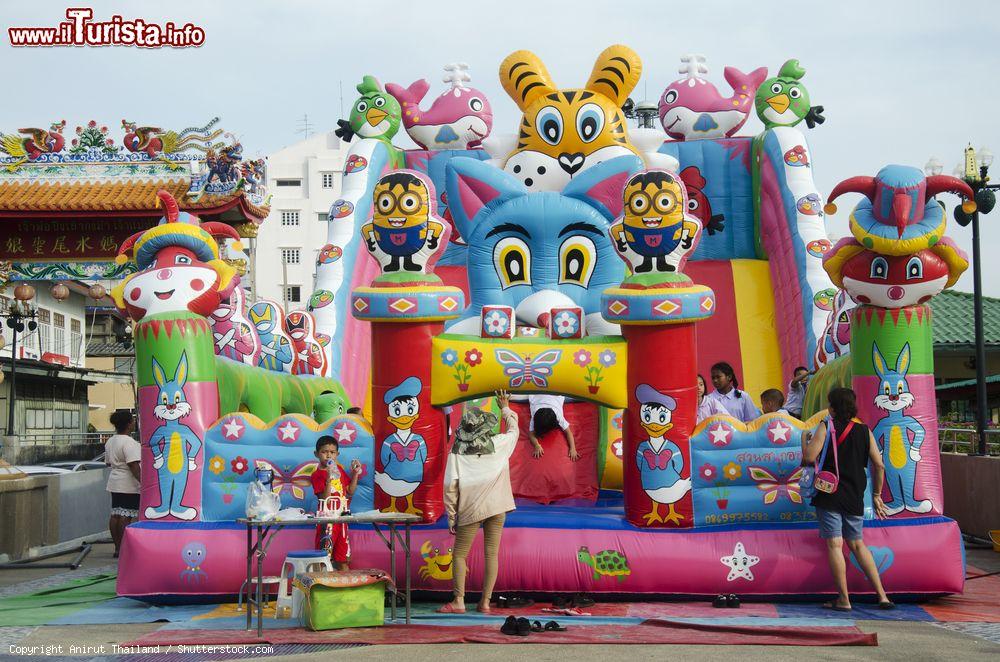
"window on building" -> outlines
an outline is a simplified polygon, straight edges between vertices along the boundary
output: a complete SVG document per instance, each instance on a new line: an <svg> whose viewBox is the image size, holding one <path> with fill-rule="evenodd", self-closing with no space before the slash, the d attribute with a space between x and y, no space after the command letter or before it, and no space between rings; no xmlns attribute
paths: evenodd
<svg viewBox="0 0 1000 662"><path fill-rule="evenodd" d="M288 303L301 303L301 287L297 285L291 285L286 288L285 298Z"/></svg>
<svg viewBox="0 0 1000 662"><path fill-rule="evenodd" d="M329 214L325 212L321 212L317 214L319 222L328 222L329 220Z"/></svg>
<svg viewBox="0 0 1000 662"><path fill-rule="evenodd" d="M284 264L295 265L300 264L300 248L281 248L281 259Z"/></svg>
<svg viewBox="0 0 1000 662"><path fill-rule="evenodd" d="M281 212L281 226L300 226L300 212L296 210L286 210Z"/></svg>
<svg viewBox="0 0 1000 662"><path fill-rule="evenodd" d="M322 188L326 189L330 189L334 188L335 184L335 174L331 172L323 172L322 175Z"/></svg>
<svg viewBox="0 0 1000 662"><path fill-rule="evenodd" d="M26 419L25 422L27 429L44 430L51 430L53 427L53 411L49 409L31 408L25 408L25 415Z"/></svg>
<svg viewBox="0 0 1000 662"><path fill-rule="evenodd" d="M71 318L70 323L70 328L72 332L79 333L81 332L81 321L78 319Z"/></svg>
<svg viewBox="0 0 1000 662"><path fill-rule="evenodd" d="M128 374L132 374L135 359L132 357L116 357L114 360L114 371L119 373Z"/></svg>
<svg viewBox="0 0 1000 662"><path fill-rule="evenodd" d="M301 179L276 179L275 183L277 187L297 187L301 186Z"/></svg>
<svg viewBox="0 0 1000 662"><path fill-rule="evenodd" d="M37 312L39 325L38 327L39 337L39 353L43 354L51 351L51 339L52 335L51 318L51 311L40 307Z"/></svg>
<svg viewBox="0 0 1000 662"><path fill-rule="evenodd" d="M66 342L65 315L58 313L53 313L53 324L54 330L51 351L55 354L65 356L69 355L66 346Z"/></svg>

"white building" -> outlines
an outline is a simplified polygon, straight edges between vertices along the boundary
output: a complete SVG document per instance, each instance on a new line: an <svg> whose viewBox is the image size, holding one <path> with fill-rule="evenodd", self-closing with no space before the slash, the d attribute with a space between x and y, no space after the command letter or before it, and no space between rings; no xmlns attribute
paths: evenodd
<svg viewBox="0 0 1000 662"><path fill-rule="evenodd" d="M312 292L317 256L327 237L327 217L331 204L339 197L347 146L332 132L318 133L267 156L267 187L271 195L270 214L260 228L255 247L253 270L256 291L251 293L254 299L269 298L284 303L286 311L305 307Z"/></svg>

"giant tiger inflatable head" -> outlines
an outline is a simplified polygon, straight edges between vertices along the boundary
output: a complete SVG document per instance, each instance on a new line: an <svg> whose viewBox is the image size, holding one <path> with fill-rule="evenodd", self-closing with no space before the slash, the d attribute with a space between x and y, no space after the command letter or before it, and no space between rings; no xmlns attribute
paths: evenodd
<svg viewBox="0 0 1000 662"><path fill-rule="evenodd" d="M583 89L559 89L552 80L541 60L529 51L515 51L503 61L500 68L501 84L523 112L515 150L507 157L504 170L521 180L529 191L560 191L576 176L596 163L620 156L639 153L629 140L622 106L640 78L642 67L639 56L627 46L614 45L601 52Z"/></svg>

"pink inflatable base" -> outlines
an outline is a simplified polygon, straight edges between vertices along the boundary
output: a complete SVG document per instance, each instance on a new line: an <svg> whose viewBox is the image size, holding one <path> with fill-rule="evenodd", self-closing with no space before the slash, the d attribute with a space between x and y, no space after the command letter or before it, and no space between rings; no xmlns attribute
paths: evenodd
<svg viewBox="0 0 1000 662"><path fill-rule="evenodd" d="M824 546L813 522L766 528L715 527L692 530L641 530L630 526L570 529L519 525L514 521L504 529L497 591L712 595L723 592L744 595L809 595L833 592ZM159 598L183 602L185 598L236 594L246 577L246 530L234 524L138 524L128 527L119 565L118 594L155 601ZM866 523L864 535L880 569L888 593L924 595L962 592L964 583L964 553L958 524L942 516ZM413 589L446 592L451 590L450 545L454 539L440 525L413 528L411 565ZM351 528L352 566L389 569L389 554L383 542L371 528ZM287 552L313 548L314 527L289 528L278 533L269 549L264 566L265 575L277 575ZM469 558L469 591L482 586L482 538L478 537ZM870 593L869 585L853 561L847 565L851 592ZM401 584L404 555L397 549L397 572Z"/></svg>

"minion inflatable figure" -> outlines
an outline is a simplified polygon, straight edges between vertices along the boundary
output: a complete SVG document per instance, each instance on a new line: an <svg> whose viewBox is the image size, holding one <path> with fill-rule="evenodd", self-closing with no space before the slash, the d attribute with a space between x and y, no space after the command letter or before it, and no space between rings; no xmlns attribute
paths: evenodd
<svg viewBox="0 0 1000 662"><path fill-rule="evenodd" d="M446 227L433 213L431 203L435 196L430 184L415 172L400 170L383 176L376 184L373 195L373 220L362 227L362 234L368 249L380 263L383 273L404 272L427 273L429 260L447 240Z"/></svg>
<svg viewBox="0 0 1000 662"><path fill-rule="evenodd" d="M623 191L624 213L609 230L618 251L631 266L634 273L676 272L683 258L692 251L701 231L701 225L697 218L687 214L688 206L687 192L680 177L665 170L645 170L629 178Z"/></svg>

